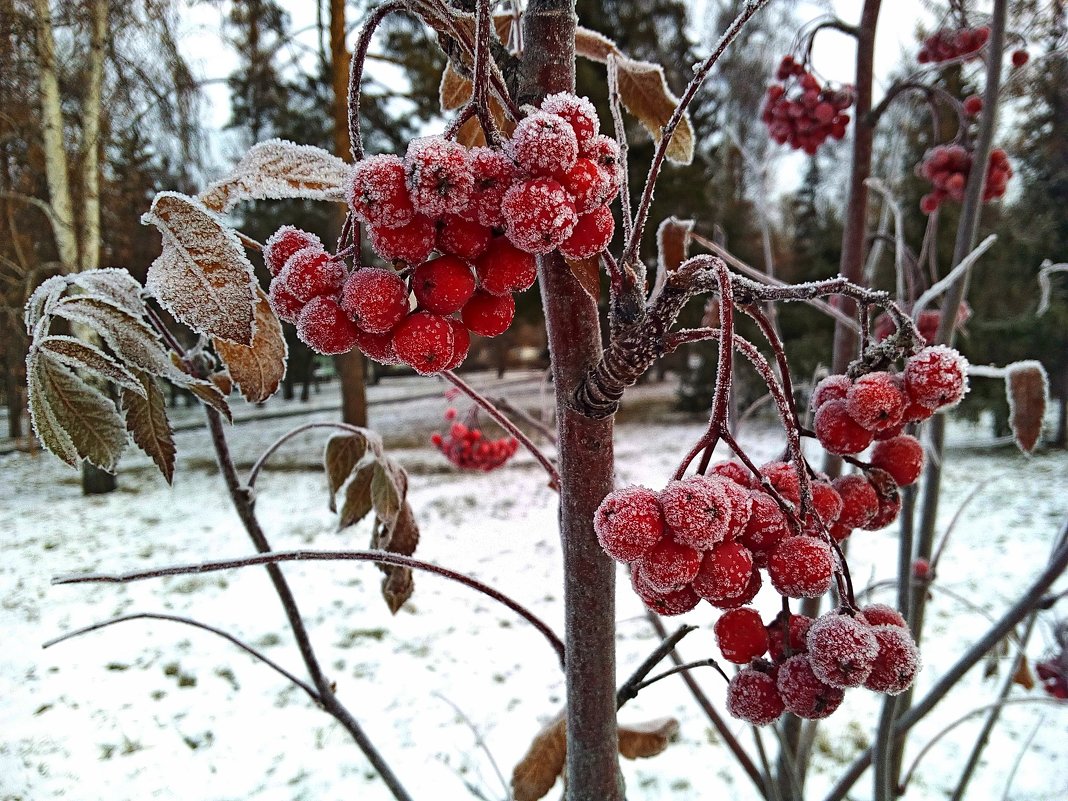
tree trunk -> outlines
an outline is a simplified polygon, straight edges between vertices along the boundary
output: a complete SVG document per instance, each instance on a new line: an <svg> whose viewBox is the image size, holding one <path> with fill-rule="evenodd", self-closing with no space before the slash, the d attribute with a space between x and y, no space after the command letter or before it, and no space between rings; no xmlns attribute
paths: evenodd
<svg viewBox="0 0 1068 801"><path fill-rule="evenodd" d="M99 158L101 146L100 137L100 126L105 45L108 31L108 0L94 0L91 7L91 17L90 58L87 84L82 107L82 203L83 209L79 239L79 270L92 270L99 266L101 245L100 214L100 177Z"/></svg>
<svg viewBox="0 0 1068 801"><path fill-rule="evenodd" d="M334 97L333 113L335 154L342 159L347 159L350 151L347 114L348 82L350 57L345 42L345 0L330 0L330 45L332 84ZM342 420L353 425L367 426L367 407L364 372L364 356L355 349L347 353L334 357L342 398ZM344 210L338 227L344 220ZM361 255L355 254L358 261Z"/></svg>

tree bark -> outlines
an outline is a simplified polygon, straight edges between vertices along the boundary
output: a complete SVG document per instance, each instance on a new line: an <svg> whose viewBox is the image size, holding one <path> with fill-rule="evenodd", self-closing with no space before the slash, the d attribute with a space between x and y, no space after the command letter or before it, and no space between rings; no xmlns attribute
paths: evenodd
<svg viewBox="0 0 1068 801"><path fill-rule="evenodd" d="M559 470L561 482L559 519L563 556L566 641L567 733L567 801L620 801L624 795L618 766L615 695L614 565L599 546L592 525L594 511L613 486L613 418L594 420L578 414L568 402L583 376L600 358L602 347L596 302L585 292L558 252L538 258L538 275L542 295L557 403ZM574 90L574 34L576 21L573 0L530 0L523 18L523 38L527 44L520 76L519 103L537 103L548 93Z"/></svg>
<svg viewBox="0 0 1068 801"><path fill-rule="evenodd" d="M108 0L95 0L91 7L91 29L88 79L82 107L82 203L83 209L81 222L79 270L91 270L99 267L101 246L100 193L100 177L99 158L101 146L100 137L100 127L105 46L108 30Z"/></svg>

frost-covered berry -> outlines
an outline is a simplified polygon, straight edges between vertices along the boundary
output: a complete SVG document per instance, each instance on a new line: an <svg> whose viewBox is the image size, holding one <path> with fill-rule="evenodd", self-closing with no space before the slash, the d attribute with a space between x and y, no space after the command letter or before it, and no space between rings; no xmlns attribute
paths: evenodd
<svg viewBox="0 0 1068 801"><path fill-rule="evenodd" d="M546 176L563 174L573 166L578 156L578 143L574 131L569 123L560 116L542 111L533 113L518 123L506 147L521 171L532 176Z"/></svg>
<svg viewBox="0 0 1068 801"><path fill-rule="evenodd" d="M584 148L597 134L599 127L599 119L595 108L588 98L564 92L547 95L541 103L541 110L562 118L569 124L575 135L577 143L580 149Z"/></svg>
<svg viewBox="0 0 1068 801"><path fill-rule="evenodd" d="M564 256L573 259L584 259L589 258L603 251L608 245L614 233L614 217L608 206L600 206L590 213L580 215L569 237L560 244L559 249Z"/></svg>
<svg viewBox="0 0 1068 801"><path fill-rule="evenodd" d="M699 570L692 582L695 591L703 598L712 602L724 599L733 599L744 593L753 573L753 562L751 554L746 547L737 542L725 542L718 545L704 553Z"/></svg>
<svg viewBox="0 0 1068 801"><path fill-rule="evenodd" d="M906 361L904 372L905 391L910 399L930 409L942 408L956 404L968 390L967 361L957 350L944 345L935 345L923 349Z"/></svg>
<svg viewBox="0 0 1068 801"><path fill-rule="evenodd" d="M268 295L269 302L279 319L292 324L296 324L299 315L304 306L304 302L290 293L281 279L276 277L271 283Z"/></svg>
<svg viewBox="0 0 1068 801"><path fill-rule="evenodd" d="M406 182L415 210L432 218L439 218L449 213L460 213L467 207L474 185L474 174L465 148L457 142L446 140L438 135L416 139L410 142L404 160Z"/></svg>
<svg viewBox="0 0 1068 801"><path fill-rule="evenodd" d="M898 425L901 421L907 401L889 372L874 372L862 376L855 381L849 389L846 398L846 408L850 417L860 425L872 432L884 431Z"/></svg>
<svg viewBox="0 0 1068 801"><path fill-rule="evenodd" d="M885 527L895 520L900 512L901 504L901 495L897 485L892 476L884 470L877 468L872 468L865 472L878 498L878 508L876 513L870 521L860 528L868 530L877 530Z"/></svg>
<svg viewBox="0 0 1068 801"><path fill-rule="evenodd" d="M505 236L492 238L484 254L476 259L475 266L480 288L490 294L504 296L516 292L524 291L532 286L536 278L536 261L533 255L514 247Z"/></svg>
<svg viewBox="0 0 1068 801"><path fill-rule="evenodd" d="M571 198L558 182L549 178L539 178L515 183L505 194L502 204L502 208L507 236L514 246L531 254L545 254L555 249L569 237L578 220Z"/></svg>
<svg viewBox="0 0 1068 801"><path fill-rule="evenodd" d="M741 461L729 460L710 465L707 474L712 475L719 475L732 481L744 488L748 488L751 477L750 471Z"/></svg>
<svg viewBox="0 0 1068 801"><path fill-rule="evenodd" d="M452 317L447 317L446 320L452 328L453 338L453 355L443 370L453 370L460 366L468 355L471 340L469 331L462 321ZM497 440L497 443L505 443L507 440ZM503 444L499 447L504 448Z"/></svg>
<svg viewBox="0 0 1068 801"><path fill-rule="evenodd" d="M641 572L635 564L631 572L631 581L633 589L647 607L658 614L668 616L683 614L690 611L696 607L701 599L694 591L691 586L687 585L677 590L666 592L657 591L641 576Z"/></svg>
<svg viewBox="0 0 1068 801"><path fill-rule="evenodd" d="M484 253L490 241L492 233L489 227L455 214L447 214L442 220L437 239L437 249L441 252L469 260L474 259Z"/></svg>
<svg viewBox="0 0 1068 801"><path fill-rule="evenodd" d="M842 511L839 516L838 523L850 529L854 528L863 527L872 520L878 511L879 501L874 488L867 478L858 474L853 474L836 478L832 484L838 492L843 501Z"/></svg>
<svg viewBox="0 0 1068 801"><path fill-rule="evenodd" d="M637 561L659 542L663 535L664 525L660 504L654 491L640 486L632 486L611 492L600 504L594 515L594 530L602 547L608 555L619 561L628 562Z"/></svg>
<svg viewBox="0 0 1068 801"><path fill-rule="evenodd" d="M862 426L849 415L846 400L829 400L824 403L815 414L814 427L816 435L824 449L831 453L841 455L858 453L868 447L873 439L872 432Z"/></svg>
<svg viewBox="0 0 1068 801"><path fill-rule="evenodd" d="M488 227L503 227L502 201L506 192L516 180L515 166L503 152L484 147L479 147L471 150L469 154L473 178L473 186L468 203L467 208L460 213L466 218Z"/></svg>
<svg viewBox="0 0 1068 801"><path fill-rule="evenodd" d="M475 292L475 278L468 263L461 259L450 255L444 255L419 265L412 274L412 289L420 308L433 313L445 316L459 311Z"/></svg>
<svg viewBox="0 0 1068 801"><path fill-rule="evenodd" d="M753 570L745 588L741 593L732 596L715 598L704 598L714 607L721 609L730 609L739 607L748 604L756 597L762 585L761 574L759 570Z"/></svg>
<svg viewBox="0 0 1068 801"><path fill-rule="evenodd" d="M325 249L319 237L290 225L284 225L272 234L264 244L263 253L264 262L272 276L278 276L291 256L298 251L306 248L313 247L321 250Z"/></svg>
<svg viewBox="0 0 1068 801"><path fill-rule="evenodd" d="M761 475L768 480L775 489L783 498L797 506L800 502L800 481L796 470L793 464L781 461L775 461L764 464L760 469Z"/></svg>
<svg viewBox="0 0 1068 801"><path fill-rule="evenodd" d="M777 720L785 708L774 678L767 673L753 668L742 668L730 681L727 688L726 699L727 711L734 717L754 725L767 725Z"/></svg>
<svg viewBox="0 0 1068 801"><path fill-rule="evenodd" d="M729 478L711 473L707 479L722 481L722 486L727 496L730 508L730 523L725 539L732 540L737 538L743 534L752 513L752 501L749 488L740 484Z"/></svg>
<svg viewBox="0 0 1068 801"><path fill-rule="evenodd" d="M844 400L852 383L851 379L843 374L832 374L821 380L814 388L810 401L810 409L814 414L827 400Z"/></svg>
<svg viewBox="0 0 1068 801"><path fill-rule="evenodd" d="M730 527L730 503L722 486L723 478L716 481L704 476L693 476L682 480L670 482L659 495L666 524L677 541L705 551L725 539Z"/></svg>
<svg viewBox="0 0 1068 801"><path fill-rule="evenodd" d="M701 554L691 547L663 538L645 553L638 565L643 579L655 590L661 592L670 592L691 584L701 565Z"/></svg>
<svg viewBox="0 0 1068 801"><path fill-rule="evenodd" d="M495 337L505 332L511 324L515 311L515 302L512 296L496 296L478 289L461 309L461 318L469 330L476 334L487 337Z"/></svg>
<svg viewBox="0 0 1068 801"><path fill-rule="evenodd" d="M759 613L748 606L727 611L718 619L714 626L716 641L724 658L736 664L745 664L767 652L769 643L768 634L764 626Z"/></svg>
<svg viewBox="0 0 1068 801"><path fill-rule="evenodd" d="M371 225L394 228L408 224L416 214L406 185L404 163L398 156L380 154L363 159L355 165L346 193L346 199L356 218Z"/></svg>
<svg viewBox="0 0 1068 801"><path fill-rule="evenodd" d="M899 695L911 686L921 666L920 653L912 636L907 628L891 625L877 625L872 629L877 646L877 655L872 669L864 683L865 688L890 695Z"/></svg>
<svg viewBox="0 0 1068 801"><path fill-rule="evenodd" d="M418 214L407 224L396 228L368 225L367 230L369 243L374 252L386 261L402 261L412 264L418 264L426 260L434 248L436 237L436 230L433 220L423 214Z"/></svg>
<svg viewBox="0 0 1068 801"><path fill-rule="evenodd" d="M813 621L810 617L798 614L790 614L788 624L784 623L785 615L781 611L772 622L766 627L769 638L769 654L775 662L780 662L787 656L807 652L807 632ZM788 650L787 647L787 627L789 631Z"/></svg>
<svg viewBox="0 0 1068 801"><path fill-rule="evenodd" d="M387 365L398 365L402 363L398 357L393 346L392 332L378 333L371 333L357 329L356 344L362 353L374 361Z"/></svg>
<svg viewBox="0 0 1068 801"><path fill-rule="evenodd" d="M875 603L867 606L862 609L860 613L870 626L874 626L889 625L907 628L907 624L903 616L899 612L889 605L881 603Z"/></svg>
<svg viewBox="0 0 1068 801"><path fill-rule="evenodd" d="M831 612L818 617L811 625L807 634L808 653L813 672L821 681L834 687L847 688L860 686L869 675L878 652L878 648L871 626L849 615Z"/></svg>
<svg viewBox="0 0 1068 801"><path fill-rule="evenodd" d="M836 710L844 698L844 691L826 684L818 679L814 673L808 655L800 654L789 658L779 668L777 679L777 686L786 710L802 718L809 719L817 719L826 718Z"/></svg>
<svg viewBox="0 0 1068 801"><path fill-rule="evenodd" d="M610 199L615 197L619 193L622 183L622 176L621 155L618 143L613 139L605 135L599 135L592 138L584 148L580 155L591 159L607 171L611 181L610 190Z"/></svg>
<svg viewBox="0 0 1068 801"><path fill-rule="evenodd" d="M924 460L923 447L915 437L908 435L902 435L876 442L871 453L870 460L871 464L888 472L899 486L907 486L915 482L922 471Z"/></svg>
<svg viewBox="0 0 1068 801"><path fill-rule="evenodd" d="M347 275L345 266L342 262L331 259L330 255L321 249L313 246L298 251L289 258L278 277L288 292L305 303L318 296L336 296L344 283Z"/></svg>
<svg viewBox="0 0 1068 801"><path fill-rule="evenodd" d="M791 536L780 540L771 551L768 558L768 573L772 584L779 593L794 598L817 597L827 592L832 584L834 562L830 547L825 541L806 536Z"/></svg>
<svg viewBox="0 0 1068 801"><path fill-rule="evenodd" d="M419 311L408 315L394 330L392 336L394 349L399 359L423 375L439 372L452 360L454 349L454 341L451 324L443 317L424 311Z"/></svg>
<svg viewBox="0 0 1068 801"><path fill-rule="evenodd" d="M297 320L297 333L299 338L318 354L333 355L349 352L356 343L357 331L356 327L334 299L322 295L310 300L304 307Z"/></svg>
<svg viewBox="0 0 1068 801"><path fill-rule="evenodd" d="M340 301L343 309L360 328L369 333L385 333L393 329L408 313L408 290L403 280L393 271L376 268L364 268L355 271L348 279L342 289Z"/></svg>
<svg viewBox="0 0 1068 801"><path fill-rule="evenodd" d="M829 526L838 520L842 511L844 503L842 498L835 488L827 481L812 481L811 486L811 495L813 511L817 514L824 525Z"/></svg>
<svg viewBox="0 0 1068 801"><path fill-rule="evenodd" d="M775 544L789 533L789 525L785 514L772 496L761 490L750 490L751 512L745 528L737 540L755 552L765 552L770 550Z"/></svg>
<svg viewBox="0 0 1068 801"><path fill-rule="evenodd" d="M557 179L572 198L578 214L583 215L609 203L614 198L612 177L607 170L588 157L578 159L573 167Z"/></svg>

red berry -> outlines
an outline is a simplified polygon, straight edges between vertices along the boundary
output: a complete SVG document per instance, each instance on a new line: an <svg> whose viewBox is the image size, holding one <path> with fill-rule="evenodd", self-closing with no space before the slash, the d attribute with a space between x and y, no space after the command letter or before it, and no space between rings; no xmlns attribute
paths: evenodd
<svg viewBox="0 0 1068 801"><path fill-rule="evenodd" d="M572 168L578 156L578 144L574 130L568 122L557 115L545 112L535 112L518 123L507 146L509 153L521 170L532 176L546 176L562 174Z"/></svg>
<svg viewBox="0 0 1068 801"><path fill-rule="evenodd" d="M755 552L767 552L780 540L789 533L789 525L785 514L771 495L760 490L752 490L750 494L751 500L751 513L745 529L737 540Z"/></svg>
<svg viewBox="0 0 1068 801"><path fill-rule="evenodd" d="M677 590L666 592L659 591L652 587L641 575L641 571L635 565L631 572L632 587L648 608L660 615L670 616L682 614L695 608L701 599L688 584Z"/></svg>
<svg viewBox="0 0 1068 801"><path fill-rule="evenodd" d="M878 509L874 517L866 524L861 527L867 530L878 530L888 525L896 519L900 511L901 503L901 497L896 483L890 474L880 468L870 468L866 474L876 493L878 500Z"/></svg>
<svg viewBox="0 0 1068 801"><path fill-rule="evenodd" d="M874 445L870 458L871 464L888 472L899 486L908 486L917 480L922 470L924 462L924 453L922 445L915 437L908 435L901 435L896 437L878 442Z"/></svg>
<svg viewBox="0 0 1068 801"><path fill-rule="evenodd" d="M324 251L317 247L309 247L296 252L288 260L278 277L288 292L294 297L305 302L320 296L336 296L341 289L346 279L346 268L342 262L334 260Z"/></svg>
<svg viewBox="0 0 1068 801"><path fill-rule="evenodd" d="M641 576L650 587L659 592L670 592L691 584L700 569L701 561L701 554L691 547L674 542L667 538L663 538L649 549L638 563Z"/></svg>
<svg viewBox="0 0 1068 801"><path fill-rule="evenodd" d="M739 484L728 478L711 473L708 478L712 480L722 480L722 487L726 493L730 508L730 526L726 535L726 539L731 540L735 539L742 535L745 530L752 513L752 501L748 487Z"/></svg>
<svg viewBox="0 0 1068 801"><path fill-rule="evenodd" d="M304 302L297 298L289 292L281 278L277 277L271 281L268 297L269 302L279 319L292 324L296 324L299 315L304 306Z"/></svg>
<svg viewBox="0 0 1068 801"><path fill-rule="evenodd" d="M844 505L843 499L834 487L826 481L814 481L810 484L813 509L822 521L825 526L830 526L839 519Z"/></svg>
<svg viewBox="0 0 1068 801"><path fill-rule="evenodd" d="M572 168L559 177L559 181L571 197L579 215L587 214L599 207L608 204L614 196L612 176L607 170L588 157L578 159Z"/></svg>
<svg viewBox="0 0 1068 801"><path fill-rule="evenodd" d="M756 597L762 585L761 574L759 570L753 570L750 576L749 581L744 590L740 593L734 596L715 598L705 598L713 606L720 609L730 609L739 607L748 604Z"/></svg>
<svg viewBox="0 0 1068 801"><path fill-rule="evenodd" d="M831 400L824 403L816 413L814 420L815 433L821 444L828 452L841 455L858 453L870 445L872 438L872 433L852 418L847 410L847 400Z"/></svg>
<svg viewBox="0 0 1068 801"><path fill-rule="evenodd" d="M775 679L769 674L753 668L744 668L731 678L727 688L726 703L728 712L734 717L754 725L767 725L777 720L784 710L783 701L779 693Z"/></svg>
<svg viewBox="0 0 1068 801"><path fill-rule="evenodd" d="M408 290L403 280L393 271L376 268L357 269L348 279L341 291L341 306L359 327L366 332L380 334L391 330L408 314Z"/></svg>
<svg viewBox="0 0 1068 801"><path fill-rule="evenodd" d="M797 472L793 464L779 461L765 463L760 469L761 475L768 480L778 493L786 500L797 506L800 502L800 483Z"/></svg>
<svg viewBox="0 0 1068 801"><path fill-rule="evenodd" d="M814 389L810 401L810 409L814 414L822 404L829 400L844 400L852 383L851 379L843 374L832 374L821 380Z"/></svg>
<svg viewBox="0 0 1068 801"><path fill-rule="evenodd" d="M1028 52L1026 50L1018 49L1011 54L1012 65L1017 68L1022 67L1028 63L1030 57Z"/></svg>
<svg viewBox="0 0 1068 801"><path fill-rule="evenodd" d="M437 249L444 253L470 260L482 254L488 246L491 236L491 228L457 215L450 214L444 217L437 237Z"/></svg>
<svg viewBox="0 0 1068 801"><path fill-rule="evenodd" d="M834 687L847 688L860 686L868 677L878 652L878 647L870 625L849 615L831 612L818 617L812 624L807 633L808 654L813 672L821 681Z"/></svg>
<svg viewBox="0 0 1068 801"><path fill-rule="evenodd" d="M867 605L861 610L861 614L870 626L874 627L884 625L896 626L904 628L907 628L907 624L901 613L886 604L878 603Z"/></svg>
<svg viewBox="0 0 1068 801"><path fill-rule="evenodd" d="M459 311L475 292L475 279L470 267L466 262L454 256L445 255L426 262L418 266L412 276L412 288L421 309L445 316Z"/></svg>
<svg viewBox="0 0 1068 801"><path fill-rule="evenodd" d="M832 687L819 680L814 673L808 655L800 654L787 659L778 669L777 686L786 710L804 719L819 719L827 717L837 709L844 697L844 691L838 688Z"/></svg>
<svg viewBox="0 0 1068 801"><path fill-rule="evenodd" d="M753 562L750 552L742 544L735 542L721 543L705 553L698 572L692 582L695 591L703 598L712 602L735 598L745 592L753 572Z"/></svg>
<svg viewBox="0 0 1068 801"><path fill-rule="evenodd" d="M904 372L905 392L911 400L930 409L935 409L956 404L968 390L967 361L957 350L944 345L937 345L924 348L906 362Z"/></svg>
<svg viewBox="0 0 1068 801"><path fill-rule="evenodd" d="M728 610L716 622L714 630L718 646L725 659L736 664L745 664L763 655L768 650L769 638L759 613L754 609L746 607Z"/></svg>
<svg viewBox="0 0 1068 801"><path fill-rule="evenodd" d="M557 181L547 178L538 178L516 183L505 194L502 206L507 235L514 246L529 253L542 254L550 252L555 249L569 237L578 220L574 205L566 191Z"/></svg>
<svg viewBox="0 0 1068 801"><path fill-rule="evenodd" d="M981 97L977 95L972 95L965 99L963 106L964 110L968 115L977 116L981 111L983 106L983 102Z"/></svg>
<svg viewBox="0 0 1068 801"><path fill-rule="evenodd" d="M459 320L451 317L445 318L452 328L453 338L453 355L449 362L445 365L444 370L453 370L460 366L466 358L468 354L470 346L470 333L466 326Z"/></svg>
<svg viewBox="0 0 1068 801"><path fill-rule="evenodd" d="M588 98L562 92L546 96L541 104L541 111L561 117L570 125L576 137L577 143L580 149L586 146L597 134L599 127L599 118L593 105Z"/></svg>
<svg viewBox="0 0 1068 801"><path fill-rule="evenodd" d="M769 653L774 661L779 662L788 656L807 652L807 632L813 621L808 616L796 614L789 615L789 655L786 646L786 631L787 627L784 623L785 614L781 611L772 622L766 627L769 638Z"/></svg>
<svg viewBox="0 0 1068 801"><path fill-rule="evenodd" d="M579 216L570 236L559 245L560 252L565 256L572 259L584 259L589 258L603 251L608 245L614 233L614 218L609 206L600 206L590 213Z"/></svg>
<svg viewBox="0 0 1068 801"><path fill-rule="evenodd" d="M331 355L345 353L352 349L356 342L358 330L334 299L322 295L310 300L304 307L297 320L297 333L299 338L312 349L320 354Z"/></svg>
<svg viewBox="0 0 1068 801"><path fill-rule="evenodd" d="M611 492L601 503L595 513L593 525L600 544L608 555L619 561L632 562L639 560L662 538L664 527L662 512L655 492L644 487L633 486Z"/></svg>
<svg viewBox="0 0 1068 801"><path fill-rule="evenodd" d="M264 244L263 253L264 262L272 276L278 276L291 256L299 250L311 247L321 250L325 249L319 237L290 225L284 225L272 234Z"/></svg>
<svg viewBox="0 0 1068 801"><path fill-rule="evenodd" d="M670 482L659 496L668 529L677 540L698 549L705 550L725 539L730 525L730 504L722 485L723 479L715 481L703 476L694 476L682 480Z"/></svg>
<svg viewBox="0 0 1068 801"><path fill-rule="evenodd" d="M874 372L862 376L853 383L847 394L846 409L850 417L860 425L872 432L881 432L897 426L901 421L906 404L906 400L891 374L887 372Z"/></svg>
<svg viewBox="0 0 1068 801"><path fill-rule="evenodd" d="M592 159L607 172L611 181L609 200L615 197L620 190L622 183L622 176L621 155L618 143L613 139L604 135L597 135L590 140L580 155Z"/></svg>
<svg viewBox="0 0 1068 801"><path fill-rule="evenodd" d="M831 548L825 541L806 536L791 536L779 541L770 552L768 559L768 573L772 584L779 593L792 598L817 597L828 591L832 584L834 564Z"/></svg>
<svg viewBox="0 0 1068 801"><path fill-rule="evenodd" d="M891 625L877 625L872 629L877 647L877 655L872 669L864 683L866 689L891 695L898 695L910 687L921 666L920 653L912 636L907 628Z"/></svg>
<svg viewBox="0 0 1068 801"><path fill-rule="evenodd" d="M415 215L415 209L411 201L405 181L404 162L396 155L375 155L359 161L353 169L352 179L346 191L346 199L356 218L371 225L394 228L408 224Z"/></svg>
<svg viewBox="0 0 1068 801"><path fill-rule="evenodd" d="M879 504L877 495L874 488L867 478L858 474L852 474L835 479L832 484L838 492L843 502L843 508L838 520L841 525L851 529L865 526L874 518L878 511Z"/></svg>
<svg viewBox="0 0 1068 801"><path fill-rule="evenodd" d="M437 135L414 140L409 144L404 161L406 180L413 204L417 211L432 218L438 218L450 213L459 213L465 209L473 190L474 178L466 148L456 142L446 140Z"/></svg>
<svg viewBox="0 0 1068 801"><path fill-rule="evenodd" d="M916 558L912 564L912 578L919 581L928 581L932 576L930 563L927 559L921 558Z"/></svg>
<svg viewBox="0 0 1068 801"><path fill-rule="evenodd" d="M708 474L713 475L718 475L728 479L745 488L748 488L751 477L751 473L747 467L739 461L731 460L714 464L709 467Z"/></svg>
<svg viewBox="0 0 1068 801"><path fill-rule="evenodd" d="M494 337L505 332L511 324L515 310L515 302L512 296L495 296L479 290L475 292L461 310L461 318L470 331L481 336Z"/></svg>
<svg viewBox="0 0 1068 801"><path fill-rule="evenodd" d="M443 317L424 311L419 311L408 315L393 331L393 346L398 358L421 374L425 375L441 371L452 359L454 348L452 325Z"/></svg>
<svg viewBox="0 0 1068 801"><path fill-rule="evenodd" d="M536 278L536 259L532 255L513 246L505 236L499 236L491 240L485 253L475 261L475 267L481 289L491 294L503 296L528 289Z"/></svg>
<svg viewBox="0 0 1068 801"><path fill-rule="evenodd" d="M923 195L920 202L920 207L922 212L927 215L933 214L939 207L941 200L939 196L933 193Z"/></svg>
<svg viewBox="0 0 1068 801"><path fill-rule="evenodd" d="M412 264L418 264L426 260L435 246L436 230L433 220L419 213L408 224L395 228L389 228L371 225L367 228L369 243L376 254L388 261L402 261Z"/></svg>
<svg viewBox="0 0 1068 801"><path fill-rule="evenodd" d="M389 365L401 364L393 346L392 332L388 332L375 334L357 329L356 342L357 347L369 358L382 364Z"/></svg>
<svg viewBox="0 0 1068 801"><path fill-rule="evenodd" d="M469 154L473 177L473 187L466 210L459 212L466 218L488 227L503 227L502 203L505 192L511 187L516 177L515 167L511 161L503 152L483 147L471 149Z"/></svg>

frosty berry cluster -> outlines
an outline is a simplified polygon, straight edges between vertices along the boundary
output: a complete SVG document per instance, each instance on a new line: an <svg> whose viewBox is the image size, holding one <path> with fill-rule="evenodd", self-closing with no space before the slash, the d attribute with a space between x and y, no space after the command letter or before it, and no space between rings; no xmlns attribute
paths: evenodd
<svg viewBox="0 0 1068 801"><path fill-rule="evenodd" d="M443 435L436 431L431 437L431 443L459 468L489 472L501 466L517 452L519 442L513 437L503 437L493 440L485 438L480 428L475 424L469 425L455 421L457 411L451 408L446 411L445 419L452 423L447 433Z"/></svg>
<svg viewBox="0 0 1068 801"><path fill-rule="evenodd" d="M598 134L599 120L589 100L562 93L548 96L539 109L522 120L502 149L470 148L436 135L411 141L404 157L377 154L356 163L346 197L353 218L365 227L371 250L393 265L391 269L360 266L349 273L343 260L327 253L318 238L287 225L266 243L264 256L273 277L269 299L281 319L294 323L302 340L321 354L337 354L357 347L370 358L386 364L405 363L424 375L457 367L467 356L471 333L492 338L508 330L516 310L513 294L530 288L536 277L535 255L557 250L572 259L588 258L604 250L614 234L614 219L609 205L619 192L622 180L618 146L612 138Z"/></svg>
<svg viewBox="0 0 1068 801"><path fill-rule="evenodd" d="M918 60L921 64L942 62L957 59L970 59L978 57L981 49L989 39L991 29L987 26L980 26L955 29L940 29L925 39L918 53Z"/></svg>
<svg viewBox="0 0 1068 801"><path fill-rule="evenodd" d="M920 654L903 617L886 604L873 604L857 612L839 608L814 619L803 615L780 613L771 623L764 625L756 609L738 608L722 615L713 628L724 659L745 666L731 679L727 689L727 710L735 717L755 725L771 724L785 711L807 719L822 719L833 713L843 701L845 689L860 687L890 695L901 694L911 685L920 667Z"/></svg>
<svg viewBox="0 0 1068 801"><path fill-rule="evenodd" d="M780 144L788 144L792 149L803 150L812 156L829 136L839 140L844 137L850 116L842 112L854 103L852 87L835 90L820 84L819 80L800 63L788 55L782 61L775 76L781 83L772 83L767 91L762 117L772 139Z"/></svg>
<svg viewBox="0 0 1068 801"><path fill-rule="evenodd" d="M926 214L932 214L947 198L961 203L974 161L973 153L961 144L948 144L937 146L927 151L922 162L917 167L917 174L931 182L933 190L921 198L921 210ZM1002 197L1013 171L1005 151L996 147L990 153L986 180L981 201L986 202Z"/></svg>

